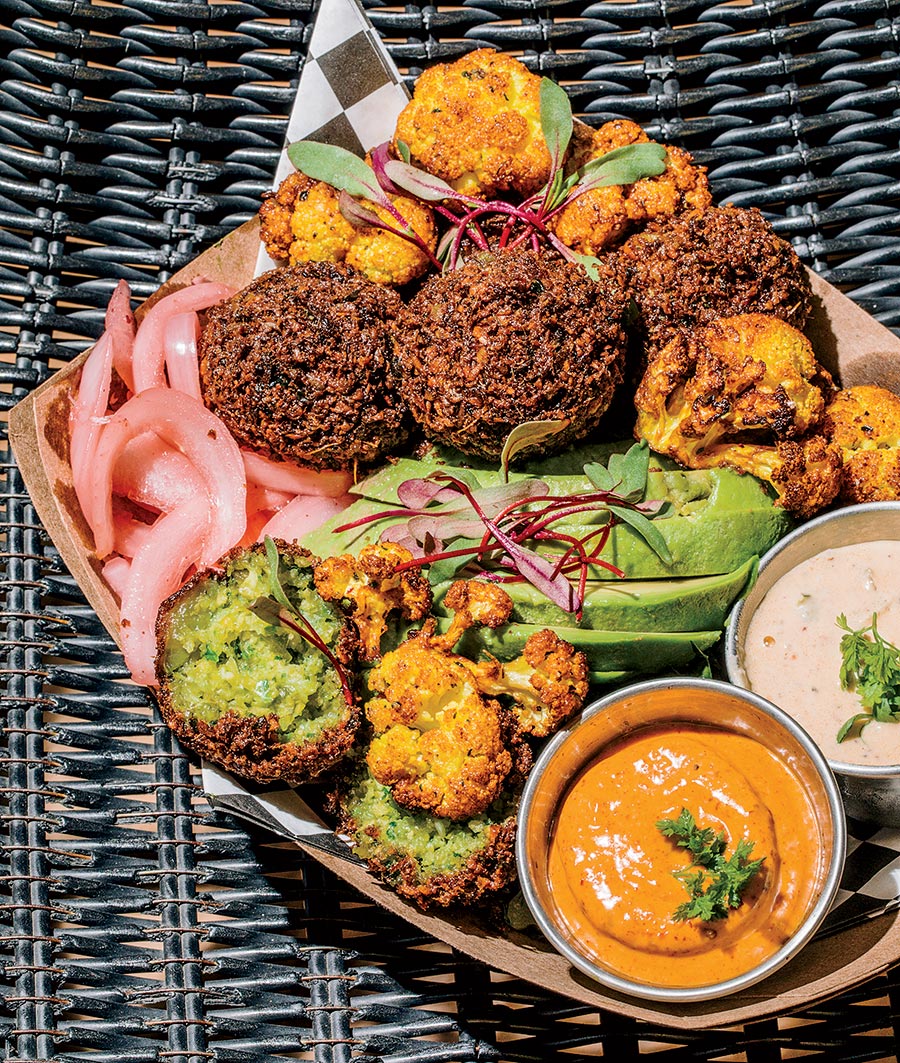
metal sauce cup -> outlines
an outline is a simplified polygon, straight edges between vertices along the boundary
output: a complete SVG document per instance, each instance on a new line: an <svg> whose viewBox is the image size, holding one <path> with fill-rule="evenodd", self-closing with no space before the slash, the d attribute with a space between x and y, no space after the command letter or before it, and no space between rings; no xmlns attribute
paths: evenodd
<svg viewBox="0 0 900 1063"><path fill-rule="evenodd" d="M719 681L686 678L649 681L628 687L590 705L578 720L550 739L530 775L520 804L517 855L521 888L533 916L550 943L578 969L610 989L646 999L682 1003L715 999L745 989L765 978L791 959L810 939L829 910L839 886L846 850L846 827L840 793L827 763L806 732L781 710L756 694ZM668 987L633 981L605 968L583 950L555 907L547 871L550 845L556 814L571 783L613 742L639 728L661 723L701 724L750 736L783 759L792 769L808 793L816 816L820 840L818 864L807 871L814 881L809 910L791 939L761 964L734 978L696 987Z"/></svg>
<svg viewBox="0 0 900 1063"><path fill-rule="evenodd" d="M755 610L775 583L797 565L830 548L878 540L900 540L900 503L883 502L852 506L813 519L784 538L761 559L757 582L746 597L734 607L728 622L725 652L726 673L733 684L749 689L750 685L743 664L746 635ZM900 826L900 765L862 765L830 759L829 763L836 775L848 816L888 826Z"/></svg>

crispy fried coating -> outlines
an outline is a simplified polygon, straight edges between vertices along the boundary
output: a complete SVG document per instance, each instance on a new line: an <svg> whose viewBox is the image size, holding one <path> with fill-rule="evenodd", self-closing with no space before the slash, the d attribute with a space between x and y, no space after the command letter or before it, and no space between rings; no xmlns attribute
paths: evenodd
<svg viewBox="0 0 900 1063"><path fill-rule="evenodd" d="M635 396L637 438L646 438L652 448L693 469L727 465L751 473L774 484L780 505L801 516L807 517L832 501L840 485L840 453L818 433L831 387L830 377L818 364L810 344L799 331L777 318L756 313L724 318L712 324L678 333L649 364Z"/></svg>
<svg viewBox="0 0 900 1063"><path fill-rule="evenodd" d="M629 237L616 254L628 289L640 310L640 327L649 361L679 328L710 324L718 318L747 313L773 314L802 331L811 307L811 287L805 271L791 245L777 236L758 210L713 207L701 212L688 212L650 222L644 230Z"/></svg>
<svg viewBox="0 0 900 1063"><path fill-rule="evenodd" d="M496 460L510 431L525 420L567 419L568 427L540 444L539 450L561 449L587 435L601 420L623 375L626 341L623 324L626 302L620 283L610 270L593 282L579 266L522 249L476 256L457 271L429 278L408 305L395 340L402 373L402 391L413 415L429 437L453 445L464 452Z"/></svg>
<svg viewBox="0 0 900 1063"><path fill-rule="evenodd" d="M373 226L354 227L340 212L338 192L329 185L296 172L288 175L275 193L267 195L260 209L260 235L270 256L288 260L291 265L307 262L344 262L376 283L400 286L422 275L429 267L428 255L408 240ZM394 196L391 201L401 215L434 252L437 234L433 213L426 204L406 196ZM398 227L398 220L384 208L366 201L363 205L392 227Z"/></svg>
<svg viewBox="0 0 900 1063"><path fill-rule="evenodd" d="M238 441L275 459L288 459L315 469L350 469L373 464L403 444L408 436L410 418L398 390L392 331L403 304L396 292L372 282L346 266L330 263L308 263L267 272L228 300L211 309L200 342L200 373L205 403L218 414Z"/></svg>
<svg viewBox="0 0 900 1063"><path fill-rule="evenodd" d="M367 701L366 714L375 731L366 760L374 779L390 787L394 801L403 806L460 822L484 812L499 795L514 763L505 743L499 704L480 695L466 661L434 644L426 628L389 653L371 670L368 683L377 696Z"/></svg>
<svg viewBox="0 0 900 1063"><path fill-rule="evenodd" d="M686 210L705 210L712 202L704 168L694 166L690 154L681 148L669 146L667 150L666 170L660 175L643 179L626 186L615 185L591 190L578 196L553 217L551 227L561 241L582 254L595 255L618 242L627 234L652 219L676 214ZM607 123L595 130L586 151L583 138L572 147L576 162L574 169L617 148L631 144L649 142L649 137L637 124L627 120L618 120Z"/></svg>
<svg viewBox="0 0 900 1063"><path fill-rule="evenodd" d="M393 142L396 155L398 140L408 145L412 164L448 182L457 192L489 199L500 193L516 192L526 197L539 189L549 178L551 159L541 132L540 111L540 79L511 55L480 48L451 63L432 66L417 79L413 98L399 116Z"/></svg>
<svg viewBox="0 0 900 1063"><path fill-rule="evenodd" d="M356 557L349 554L332 557L319 561L314 568L315 587L324 600L344 603L359 634L360 658L365 661L375 661L381 657L381 640L387 629L387 617L396 611L408 620L419 620L427 616L432 604L431 587L426 577L417 569L398 572L397 567L411 561L413 556L407 549L391 542L366 545Z"/></svg>
<svg viewBox="0 0 900 1063"><path fill-rule="evenodd" d="M843 469L840 499L848 504L881 501L900 501L900 396L884 388L871 385L860 385L840 390L827 407L823 428L825 436L842 449Z"/></svg>
<svg viewBox="0 0 900 1063"><path fill-rule="evenodd" d="M485 580L456 580L448 589L444 598L444 605L454 613L450 628L440 636L435 636L448 650L452 650L459 641L465 631L475 626L494 628L509 622L513 608L513 601L509 594L500 586Z"/></svg>

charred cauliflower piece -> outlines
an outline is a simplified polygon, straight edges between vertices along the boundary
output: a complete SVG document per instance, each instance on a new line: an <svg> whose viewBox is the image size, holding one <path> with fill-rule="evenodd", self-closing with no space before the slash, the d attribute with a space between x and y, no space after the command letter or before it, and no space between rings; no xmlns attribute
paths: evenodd
<svg viewBox="0 0 900 1063"><path fill-rule="evenodd" d="M900 396L884 388L870 385L860 385L839 391L826 410L824 433L842 452L843 468L840 498L847 503L900 500Z"/></svg>
<svg viewBox="0 0 900 1063"><path fill-rule="evenodd" d="M259 545L225 555L217 570L199 573L162 605L157 626L159 701L164 720L186 746L241 776L265 784L279 779L293 785L305 782L337 763L352 748L359 721L358 707L347 703L334 662L300 635L257 614L254 604L273 595L265 549ZM280 584L334 655L347 661L353 641L340 612L315 593L311 554L297 547L278 541Z"/></svg>
<svg viewBox="0 0 900 1063"><path fill-rule="evenodd" d="M369 226L357 228L345 219L340 211L338 193L332 186L293 172L284 179L276 192L265 199L260 209L261 237L270 256L277 259L288 259L290 265L319 261L336 263L343 262L376 283L400 286L422 275L428 269L429 260L422 250L407 240L387 231ZM433 251L436 246L437 237L433 213L425 204L405 196L395 196L391 200L402 216ZM398 222L382 207L366 201L365 206L385 222L396 227Z"/></svg>
<svg viewBox="0 0 900 1063"><path fill-rule="evenodd" d="M346 606L359 633L361 660L374 661L381 657L381 639L387 629L387 617L396 611L408 620L418 620L427 616L432 604L431 589L427 579L417 570L397 572L398 566L413 559L408 549L389 542L364 546L357 557L348 554L329 558L317 563L314 570L316 590L326 601L342 603Z"/></svg>
<svg viewBox="0 0 900 1063"><path fill-rule="evenodd" d="M374 779L390 787L393 799L403 806L458 821L482 814L500 794L514 761L505 743L499 703L481 696L466 660L445 650L441 640L433 640L428 626L381 659L369 675L369 688L378 695L368 701L365 712L375 731L366 759Z"/></svg>
<svg viewBox="0 0 900 1063"><path fill-rule="evenodd" d="M518 794L504 793L482 813L459 822L403 808L394 801L388 788L374 779L364 763L348 778L337 797L340 831L350 837L355 854L366 860L370 869L402 896L422 908L460 904L470 907L510 886L516 879L514 848Z"/></svg>
<svg viewBox="0 0 900 1063"><path fill-rule="evenodd" d="M398 154L397 141L407 144L413 164L446 181L458 192L488 199L500 193L514 191L525 197L537 191L549 178L551 159L541 132L540 109L540 77L529 72L521 62L506 54L480 48L449 64L439 64L426 70L417 80L413 98L398 117L393 150Z"/></svg>
<svg viewBox="0 0 900 1063"><path fill-rule="evenodd" d="M695 166L689 153L678 147L667 147L666 170L658 176L643 179L626 186L615 185L591 190L580 195L553 217L551 227L562 242L582 254L595 255L618 241L628 232L655 218L677 214L685 210L704 210L712 203L705 168ZM637 124L627 120L617 120L605 124L595 131L586 151L583 144L575 146L574 169L613 150L630 144L649 142L649 137Z"/></svg>
<svg viewBox="0 0 900 1063"><path fill-rule="evenodd" d="M472 666L479 690L484 694L512 697L512 710L521 730L536 737L547 737L584 704L589 684L588 662L584 654L550 630L544 629L529 637L519 658L503 663L493 659Z"/></svg>
<svg viewBox="0 0 900 1063"><path fill-rule="evenodd" d="M784 507L806 518L832 501L840 488L840 451L815 432L823 419L826 397L832 390L830 378L818 365L810 344L800 332L777 318L753 313L722 319L709 326L681 332L650 362L634 399L637 411L636 438L646 438L652 448L691 468L730 466L772 482Z"/></svg>

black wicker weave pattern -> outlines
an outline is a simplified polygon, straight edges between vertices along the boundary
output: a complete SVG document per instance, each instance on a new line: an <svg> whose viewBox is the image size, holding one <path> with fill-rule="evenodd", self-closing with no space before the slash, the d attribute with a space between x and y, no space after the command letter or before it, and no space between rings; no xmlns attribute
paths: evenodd
<svg viewBox="0 0 900 1063"><path fill-rule="evenodd" d="M668 1061L745 1057L763 1063L794 1055L838 1061L895 1058L900 979L892 974L805 1014L802 1027L772 1020L722 1033L673 1033L574 1005L453 954L355 895L291 847L272 843L209 811L194 768L155 719L143 691L125 684L121 658L59 563L6 454L2 480L5 575L2 585L4 706L0 890L0 1023L8 1058L26 1061L267 1060L297 1055L327 1063L382 1058L390 1061L561 1060L599 1054L628 1061L655 1047ZM0 348L0 403L6 408L99 334L105 301L121 276L141 299L200 251L253 213L274 169L313 11L309 0L217 3L153 0L101 5L69 0L0 0ZM897 5L869 0L706 5L700 0L578 3L476 0L452 7L365 5L398 64L410 73L479 45L505 48L564 83L586 121L628 116L707 163L718 200L759 206L810 263L889 325L900 326L900 243L897 172L900 107Z"/></svg>

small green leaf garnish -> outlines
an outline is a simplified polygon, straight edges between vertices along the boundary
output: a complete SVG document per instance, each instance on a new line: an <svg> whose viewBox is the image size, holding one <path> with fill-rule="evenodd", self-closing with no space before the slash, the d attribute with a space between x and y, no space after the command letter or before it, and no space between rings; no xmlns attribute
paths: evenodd
<svg viewBox="0 0 900 1063"><path fill-rule="evenodd" d="M570 101L564 89L547 77L543 77L540 86L540 111L541 131L551 157L553 170L558 172L560 163L568 147L573 132L573 121Z"/></svg>
<svg viewBox="0 0 900 1063"><path fill-rule="evenodd" d="M396 142L397 151L402 161L409 164L411 159L411 154L409 146L405 141L398 139Z"/></svg>
<svg viewBox="0 0 900 1063"><path fill-rule="evenodd" d="M615 185L626 185L647 177L656 176L664 172L666 165L666 147L653 141L626 145L612 150L597 158L591 160L578 170L579 178L574 190L579 193L593 189Z"/></svg>
<svg viewBox="0 0 900 1063"><path fill-rule="evenodd" d="M500 455L500 465L504 481L508 483L509 465L513 457L527 447L534 445L562 431L569 426L570 420L564 419L530 421L521 423L511 430L507 436Z"/></svg>
<svg viewBox="0 0 900 1063"><path fill-rule="evenodd" d="M677 819L663 819L656 822L657 829L691 854L691 863L683 869L673 872L674 877L681 881L689 895L689 900L678 906L671 918L677 922L698 919L706 922L726 918L731 910L740 906L743 892L760 869L765 859L748 860L755 843L741 838L730 857L725 857L726 839L724 833L717 834L712 828L701 829L688 809L682 808Z"/></svg>
<svg viewBox="0 0 900 1063"><path fill-rule="evenodd" d="M845 615L840 613L835 623L846 633L841 637L840 650L842 658L839 675L842 689L856 692L865 711L854 715L841 726L836 737L839 743L850 737L858 737L869 722L900 722L900 648L884 639L877 629L877 614L873 614L871 625L855 630L850 628Z"/></svg>
<svg viewBox="0 0 900 1063"><path fill-rule="evenodd" d="M289 146L287 152L289 159L298 170L314 180L322 181L350 195L364 198L385 206L390 206L390 202L379 184L375 174L365 161L344 148L314 141L299 141Z"/></svg>

